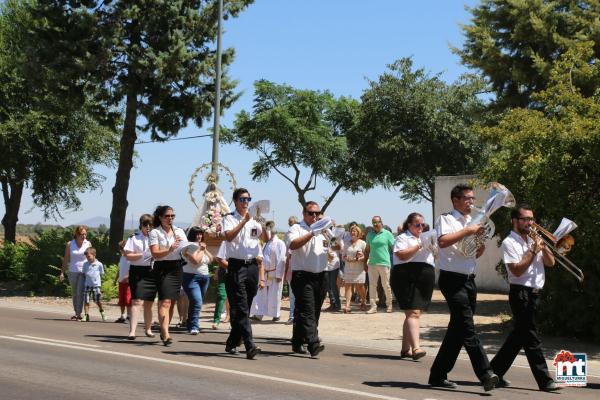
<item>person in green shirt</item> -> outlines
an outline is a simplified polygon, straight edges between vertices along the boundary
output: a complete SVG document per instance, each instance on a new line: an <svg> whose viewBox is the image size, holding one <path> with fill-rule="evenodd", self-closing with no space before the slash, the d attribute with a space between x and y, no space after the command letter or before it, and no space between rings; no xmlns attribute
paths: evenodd
<svg viewBox="0 0 600 400"><path fill-rule="evenodd" d="M373 230L368 233L366 239L367 244L365 252L367 257L369 284L370 308L366 313L372 314L377 312L377 290L379 278L381 278L382 285L385 293L387 310L388 314L392 312L392 296L390 284L391 254L395 241L393 234L389 231L383 228L383 223L380 216L375 216L372 218Z"/></svg>

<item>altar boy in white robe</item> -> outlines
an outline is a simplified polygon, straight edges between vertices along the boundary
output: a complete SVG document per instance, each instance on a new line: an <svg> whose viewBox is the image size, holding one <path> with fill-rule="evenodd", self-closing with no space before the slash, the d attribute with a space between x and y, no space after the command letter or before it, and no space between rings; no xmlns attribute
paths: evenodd
<svg viewBox="0 0 600 400"><path fill-rule="evenodd" d="M251 309L252 318L256 320L262 320L263 316L272 317L272 321L279 321L280 317L281 299L282 295L284 272L285 274L286 248L285 243L275 235L274 222L269 220L265 225L264 236L265 244L263 250L263 259L265 278L266 279L265 288L259 291L254 299Z"/></svg>

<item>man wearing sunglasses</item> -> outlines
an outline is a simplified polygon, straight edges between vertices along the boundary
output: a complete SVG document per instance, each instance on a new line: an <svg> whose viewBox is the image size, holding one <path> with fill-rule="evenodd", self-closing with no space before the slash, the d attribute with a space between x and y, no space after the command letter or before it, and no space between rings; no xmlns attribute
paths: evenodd
<svg viewBox="0 0 600 400"><path fill-rule="evenodd" d="M482 231L481 225L475 224L468 225L471 220L471 208L475 199L473 187L461 183L453 188L450 195L454 210L449 213L441 215L436 221L435 226L438 238L439 249L437 265L440 270L438 285L447 302L450 312L450 321L444 338L430 371L429 384L434 387L456 388L457 384L448 380L447 375L452 369L463 345L468 354L474 371L486 391L493 390L499 380L498 376L493 373L487 356L475 330L473 318L476 304L477 291L475 280L476 259L483 254L484 246L479 248L475 257L466 257L458 249L457 244L464 238Z"/></svg>
<svg viewBox="0 0 600 400"><path fill-rule="evenodd" d="M312 230L311 225L318 221L322 215L319 204L310 200L303 206L303 221L290 227L288 235L290 241L292 278L291 283L292 290L295 297L295 307L292 343L292 348L295 353L307 354L304 343L308 343L308 351L312 358L317 358L318 354L324 350L324 346L320 342L318 334L318 325L321 309L326 293L325 269L328 261L328 239L319 231Z"/></svg>
<svg viewBox="0 0 600 400"><path fill-rule="evenodd" d="M250 308L258 288L263 289L265 285L264 271L262 265L262 252L259 240L262 232L262 225L252 218L248 211L251 198L247 189L239 188L233 192L233 200L235 204L235 211L225 217L223 221L223 229L226 240L225 244L228 264L228 270L225 281L227 295L230 305L230 315L231 331L226 343L225 352L238 355L237 346L242 339L245 346L247 359L254 359L261 349L255 345L253 341L251 323L249 318Z"/></svg>
<svg viewBox="0 0 600 400"><path fill-rule="evenodd" d="M379 277L381 281L383 287L386 299L386 312L392 313L392 296L390 284L391 256L391 252L395 243L395 238L391 232L383 228L383 223L380 216L375 216L372 218L373 230L367 234L366 241L365 257L367 258L369 285L370 308L367 313L372 314L377 312L377 292Z"/></svg>
<svg viewBox="0 0 600 400"><path fill-rule="evenodd" d="M503 378L523 347L530 367L540 391L555 391L560 389L549 374L535 322L542 291L545 281L545 273L544 266L552 267L555 263L555 257L538 236L535 241L529 235L534 216L531 207L525 204L519 204L511 211L512 231L502 242L503 260L505 264L510 285L509 302L513 315L514 327L499 351L491 361L491 365L494 371L500 378L498 386L503 387L510 386L510 382Z"/></svg>

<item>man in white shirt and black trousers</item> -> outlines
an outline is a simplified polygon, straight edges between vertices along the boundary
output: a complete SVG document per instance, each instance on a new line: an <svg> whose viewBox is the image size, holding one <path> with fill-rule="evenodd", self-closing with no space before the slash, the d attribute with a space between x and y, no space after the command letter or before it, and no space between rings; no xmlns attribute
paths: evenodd
<svg viewBox="0 0 600 400"><path fill-rule="evenodd" d="M476 305L477 288L475 282L475 275L476 259L484 253L485 246L479 247L475 257L465 257L459 250L457 244L463 239L469 236L482 233L482 227L477 224L468 225L471 219L471 208L475 199L472 186L461 184L454 187L451 192L451 199L454 210L450 213L441 215L436 222L436 226L439 248L438 266L440 270L438 285L447 302L450 312L450 321L444 338L430 371L429 384L433 387L456 388L457 384L448 380L447 375L453 368L462 346L466 349L474 371L486 391L492 390L498 382L499 378L492 370L487 356L475 330L473 318Z"/></svg>
<svg viewBox="0 0 600 400"><path fill-rule="evenodd" d="M295 309L292 342L292 348L295 353L307 354L304 343L308 343L308 351L312 358L317 358L318 354L324 350L324 346L320 342L318 334L318 324L321 310L326 294L325 271L328 259L328 239L319 231L312 230L310 226L319 220L322 214L319 205L313 201L307 201L303 208L303 221L290 227L288 235L290 241L292 278L291 283L292 290L295 297Z"/></svg>
<svg viewBox="0 0 600 400"><path fill-rule="evenodd" d="M527 204L520 204L511 211L512 230L510 234L502 243L503 260L505 264L510 285L509 302L513 315L514 327L500 350L492 360L491 365L494 371L500 378L499 387L509 386L510 382L503 377L522 348L524 349L529 365L540 390L547 391L554 391L560 389L549 374L545 358L541 348L541 342L536 327L535 320L542 290L545 280L545 273L544 266L553 266L555 262L554 256L539 237L532 239L529 235L531 226L534 220L533 210Z"/></svg>
<svg viewBox="0 0 600 400"><path fill-rule="evenodd" d="M258 289L263 289L265 285L264 272L262 264L262 252L259 240L262 232L262 226L248 214L248 209L251 198L247 189L239 188L233 192L233 200L235 204L235 211L224 218L223 227L228 265L225 281L227 295L230 306L230 315L231 331L226 343L225 352L232 354L238 354L237 347L242 339L244 343L247 359L253 359L262 350L253 343L251 324L249 319L250 307Z"/></svg>

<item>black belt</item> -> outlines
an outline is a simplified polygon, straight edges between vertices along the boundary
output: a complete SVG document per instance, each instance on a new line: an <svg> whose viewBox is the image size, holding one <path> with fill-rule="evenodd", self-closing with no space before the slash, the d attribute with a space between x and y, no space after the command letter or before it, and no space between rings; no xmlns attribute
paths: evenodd
<svg viewBox="0 0 600 400"><path fill-rule="evenodd" d="M449 271L440 269L440 274L448 274L452 276L458 277L469 280L475 279L476 275L474 274L465 274L452 271Z"/></svg>
<svg viewBox="0 0 600 400"><path fill-rule="evenodd" d="M256 258L248 259L228 258L228 262L236 264L247 265L253 264L257 264L257 260Z"/></svg>
<svg viewBox="0 0 600 400"><path fill-rule="evenodd" d="M130 268L134 267L137 268L151 268L151 265L130 265Z"/></svg>
<svg viewBox="0 0 600 400"><path fill-rule="evenodd" d="M538 288L535 288L523 285L515 284L510 284L511 289L524 290L528 291L532 293L541 293L542 289Z"/></svg>

